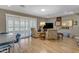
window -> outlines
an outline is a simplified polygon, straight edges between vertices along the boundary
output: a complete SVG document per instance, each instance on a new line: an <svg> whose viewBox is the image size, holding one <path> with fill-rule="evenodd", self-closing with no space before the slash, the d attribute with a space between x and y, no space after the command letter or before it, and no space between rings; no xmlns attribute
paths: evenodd
<svg viewBox="0 0 79 59"><path fill-rule="evenodd" d="M13 24L13 18L14 20L13 16L7 16L6 19L6 25L7 23L6 29L8 32L12 32L13 30L14 25Z"/></svg>
<svg viewBox="0 0 79 59"><path fill-rule="evenodd" d="M27 18L26 17L25 26L25 30L28 31L28 27L30 27L28 25L29 23Z"/></svg>
<svg viewBox="0 0 79 59"><path fill-rule="evenodd" d="M30 25L30 28L37 28L37 20L34 18L30 18L30 23L29 21Z"/></svg>
<svg viewBox="0 0 79 59"><path fill-rule="evenodd" d="M25 20L26 19L22 18L20 20L20 30L23 31L24 31L26 26L25 24Z"/></svg>
<svg viewBox="0 0 79 59"><path fill-rule="evenodd" d="M32 28L37 28L37 19L35 18L25 17L14 15L6 14L6 31L9 32L18 33L19 32L22 36L26 35L26 36L30 35L31 29Z"/></svg>
<svg viewBox="0 0 79 59"><path fill-rule="evenodd" d="M14 16L14 22L13 20L14 24L13 25L15 26L13 27L15 32L16 31L19 31L19 17Z"/></svg>

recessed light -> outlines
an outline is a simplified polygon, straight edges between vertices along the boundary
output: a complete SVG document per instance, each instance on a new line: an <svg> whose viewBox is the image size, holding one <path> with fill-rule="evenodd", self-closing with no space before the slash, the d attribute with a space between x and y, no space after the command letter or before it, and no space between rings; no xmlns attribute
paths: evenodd
<svg viewBox="0 0 79 59"><path fill-rule="evenodd" d="M44 10L46 9L41 9L42 12L46 11Z"/></svg>
<svg viewBox="0 0 79 59"><path fill-rule="evenodd" d="M75 13L72 11L68 13L73 14Z"/></svg>

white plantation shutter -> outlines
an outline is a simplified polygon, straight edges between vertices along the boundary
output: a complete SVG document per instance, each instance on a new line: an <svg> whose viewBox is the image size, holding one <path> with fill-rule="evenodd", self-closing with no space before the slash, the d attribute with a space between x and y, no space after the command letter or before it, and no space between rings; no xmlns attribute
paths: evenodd
<svg viewBox="0 0 79 59"><path fill-rule="evenodd" d="M27 36L31 35L31 28L36 28L37 30L37 18L26 17L14 15L8 14L6 14L6 32L20 33L22 36Z"/></svg>

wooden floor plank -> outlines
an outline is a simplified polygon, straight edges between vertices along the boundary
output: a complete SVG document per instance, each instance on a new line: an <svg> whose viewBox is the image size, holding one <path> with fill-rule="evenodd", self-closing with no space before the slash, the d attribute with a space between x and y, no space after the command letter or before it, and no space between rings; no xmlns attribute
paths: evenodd
<svg viewBox="0 0 79 59"><path fill-rule="evenodd" d="M21 44L21 48L18 47L18 44L15 44L15 53L20 53L19 50L21 50L21 53L78 53L79 52L79 48L74 40L69 38L65 38L62 40L42 40L39 38L25 38L27 39L22 39L20 43Z"/></svg>

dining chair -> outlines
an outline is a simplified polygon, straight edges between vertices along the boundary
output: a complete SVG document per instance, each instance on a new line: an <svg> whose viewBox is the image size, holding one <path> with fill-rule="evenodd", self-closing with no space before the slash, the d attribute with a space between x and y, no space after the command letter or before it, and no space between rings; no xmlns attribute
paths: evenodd
<svg viewBox="0 0 79 59"><path fill-rule="evenodd" d="M18 43L19 51L20 53L21 51L21 46L20 42L21 38L21 34L17 33L16 35L16 39L15 43Z"/></svg>

